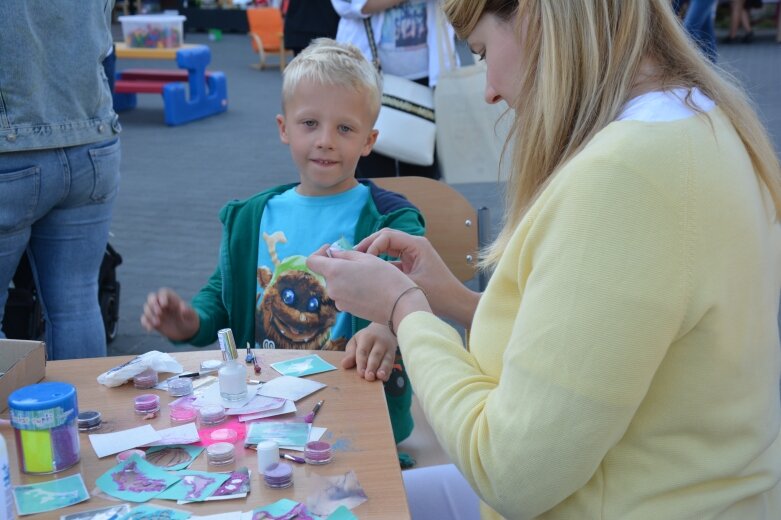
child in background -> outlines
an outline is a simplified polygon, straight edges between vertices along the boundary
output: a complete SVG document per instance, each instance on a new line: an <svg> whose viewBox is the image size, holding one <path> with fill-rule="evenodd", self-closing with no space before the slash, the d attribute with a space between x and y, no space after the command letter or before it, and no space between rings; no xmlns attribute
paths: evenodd
<svg viewBox="0 0 781 520"><path fill-rule="evenodd" d="M323 279L306 268L305 258L324 244L338 242L346 248L385 226L417 235L425 233L422 215L401 195L381 189L369 181L357 181L354 175L358 159L369 154L378 135L374 127L380 108L381 77L355 46L323 38L315 41L289 64L284 73L282 92L283 114L276 116L281 140L289 146L301 182L269 189L247 199L228 203L220 212L223 230L219 264L204 288L188 304L172 290L164 288L149 295L140 321L147 330L155 330L171 340L203 347L216 341L218 329L231 327L239 347L251 343L260 348L347 350L344 368L356 365L362 377L387 381L385 388L396 443L400 442L412 432L411 387L397 357L397 341L386 325L368 322L339 311L326 293Z"/></svg>

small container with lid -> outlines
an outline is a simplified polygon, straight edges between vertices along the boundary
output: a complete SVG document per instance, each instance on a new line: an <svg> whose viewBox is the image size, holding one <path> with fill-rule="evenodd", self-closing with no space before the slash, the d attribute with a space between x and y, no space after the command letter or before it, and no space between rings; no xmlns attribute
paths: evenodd
<svg viewBox="0 0 781 520"><path fill-rule="evenodd" d="M235 462L235 449L233 444L228 442L218 442L210 445L206 448L207 460L208 463L214 465L226 465Z"/></svg>
<svg viewBox="0 0 781 520"><path fill-rule="evenodd" d="M188 395L193 392L193 387L192 380L188 377L178 377L168 381L168 391L170 396L175 397L180 397Z"/></svg>
<svg viewBox="0 0 781 520"><path fill-rule="evenodd" d="M326 464L332 461L332 449L330 443L323 441L311 441L306 443L304 453L304 458L307 464L319 465Z"/></svg>
<svg viewBox="0 0 781 520"><path fill-rule="evenodd" d="M71 384L59 382L45 382L20 388L11 393L8 398L11 424L14 430L19 468L23 473L38 474L57 473L74 465L80 460L80 444L77 425L78 410L76 388Z"/></svg>
<svg viewBox="0 0 781 520"><path fill-rule="evenodd" d="M133 381L134 387L138 389L149 389L155 387L158 383L158 375L157 371L151 368L149 368L134 376Z"/></svg>
<svg viewBox="0 0 781 520"><path fill-rule="evenodd" d="M135 413L140 415L155 414L160 410L160 397L154 394L142 394L134 398L134 407Z"/></svg>
<svg viewBox="0 0 781 520"><path fill-rule="evenodd" d="M102 424L102 416L100 412L92 410L87 410L79 413L77 417L77 424L79 432L87 432L94 431L100 428Z"/></svg>
<svg viewBox="0 0 781 520"><path fill-rule="evenodd" d="M278 443L272 440L265 440L259 442L256 447L257 451L257 456L258 470L261 474L269 467L279 462L280 455Z"/></svg>
<svg viewBox="0 0 781 520"><path fill-rule="evenodd" d="M195 421L197 417L197 412L195 408L191 403L182 402L178 404L169 403L169 415L171 423L182 424L189 423Z"/></svg>
<svg viewBox="0 0 781 520"><path fill-rule="evenodd" d="M293 483L293 471L292 466L286 463L282 463L278 462L266 468L263 473L264 481L267 487L274 489L280 489L290 487Z"/></svg>
<svg viewBox="0 0 781 520"><path fill-rule="evenodd" d="M133 456L138 455L141 459L145 459L146 455L145 451L138 449L131 449L120 452L116 456L117 463L121 463Z"/></svg>
<svg viewBox="0 0 781 520"><path fill-rule="evenodd" d="M201 407L198 411L198 420L201 426L213 426L225 422L226 418L225 408L220 405L214 404L209 404Z"/></svg>

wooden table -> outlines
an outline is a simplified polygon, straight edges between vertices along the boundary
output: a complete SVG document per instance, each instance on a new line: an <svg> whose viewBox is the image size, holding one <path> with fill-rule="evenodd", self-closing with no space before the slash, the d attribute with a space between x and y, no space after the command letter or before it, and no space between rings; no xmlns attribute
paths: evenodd
<svg viewBox="0 0 781 520"><path fill-rule="evenodd" d="M237 460L233 465L208 468L203 452L189 468L205 471L225 471L244 466L251 470L251 491L247 498L176 506L176 501L154 500L150 502L159 506L185 509L196 515L202 515L241 510L248 511L284 498L305 502L311 491L311 475L336 476L354 470L369 499L352 511L362 520L391 518L395 520L410 519L382 384L362 380L354 370L340 369L307 377L327 384L325 388L297 402L298 415L306 415L320 398L326 401L317 416L315 425L329 428L322 440L328 440L334 448L334 459L330 464L319 466L290 463L294 468L294 484L291 488L275 490L265 487L257 471L256 452L237 443ZM46 381L66 381L77 387L79 410L98 410L115 431L150 424L159 429L170 427L167 404L171 399L166 392L154 390L161 398L161 412L156 419L146 420L133 413L133 397L146 391L136 390L131 383L111 389L96 383L96 377L108 369L132 358L132 356L47 362ZM13 483L17 485L45 481L81 473L88 491L93 495L96 478L117 464L114 455L97 459L86 433L81 433L81 463L56 475L19 475L12 430L6 428L1 431L8 445ZM279 375L268 364L311 353L306 351L280 350L258 350L262 369L259 379L268 380ZM117 504L94 496L86 502L67 508L24 518L58 519L63 514ZM202 360L220 358L219 350L173 353L186 371L196 371ZM332 364L339 367L343 352L316 352ZM257 377L248 365L248 377Z"/></svg>

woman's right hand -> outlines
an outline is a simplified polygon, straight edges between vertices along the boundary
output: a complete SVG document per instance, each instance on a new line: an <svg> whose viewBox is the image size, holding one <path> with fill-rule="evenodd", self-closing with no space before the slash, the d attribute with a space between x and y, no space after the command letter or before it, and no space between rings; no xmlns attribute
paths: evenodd
<svg viewBox="0 0 781 520"><path fill-rule="evenodd" d="M141 318L141 324L147 331L156 330L169 339L176 341L184 341L194 336L200 328L200 318L193 308L180 297L177 293L170 289L163 288L148 295Z"/></svg>
<svg viewBox="0 0 781 520"><path fill-rule="evenodd" d="M481 294L470 290L455 277L431 244L426 238L412 235L396 230L385 228L367 237L355 246L355 250L378 256L385 255L400 259L392 262L419 286L423 288L434 313L455 320L465 327L469 328Z"/></svg>

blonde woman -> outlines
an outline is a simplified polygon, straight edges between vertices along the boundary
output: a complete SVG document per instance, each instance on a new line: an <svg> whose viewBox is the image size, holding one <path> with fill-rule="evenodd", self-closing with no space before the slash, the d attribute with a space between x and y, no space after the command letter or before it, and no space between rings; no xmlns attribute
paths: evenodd
<svg viewBox="0 0 781 520"><path fill-rule="evenodd" d="M435 502L461 474L482 501L483 518L612 519L781 519L781 460L779 384L781 352L777 319L781 279L781 171L766 133L740 89L728 82L694 47L671 12L669 0L445 0L445 11L459 34L487 63L486 101L506 100L514 110L513 154L503 229L483 258L494 273L484 294L473 293L458 283L426 240L385 229L367 238L353 251L311 255L308 266L326 277L329 294L340 308L389 326L397 335L412 383L430 423L455 465L436 468L437 478L417 479L415 471L404 473L414 518L448 518L448 506ZM470 330L467 350L458 333L435 315L453 319ZM378 253L401 258L396 267L375 257Z"/></svg>

